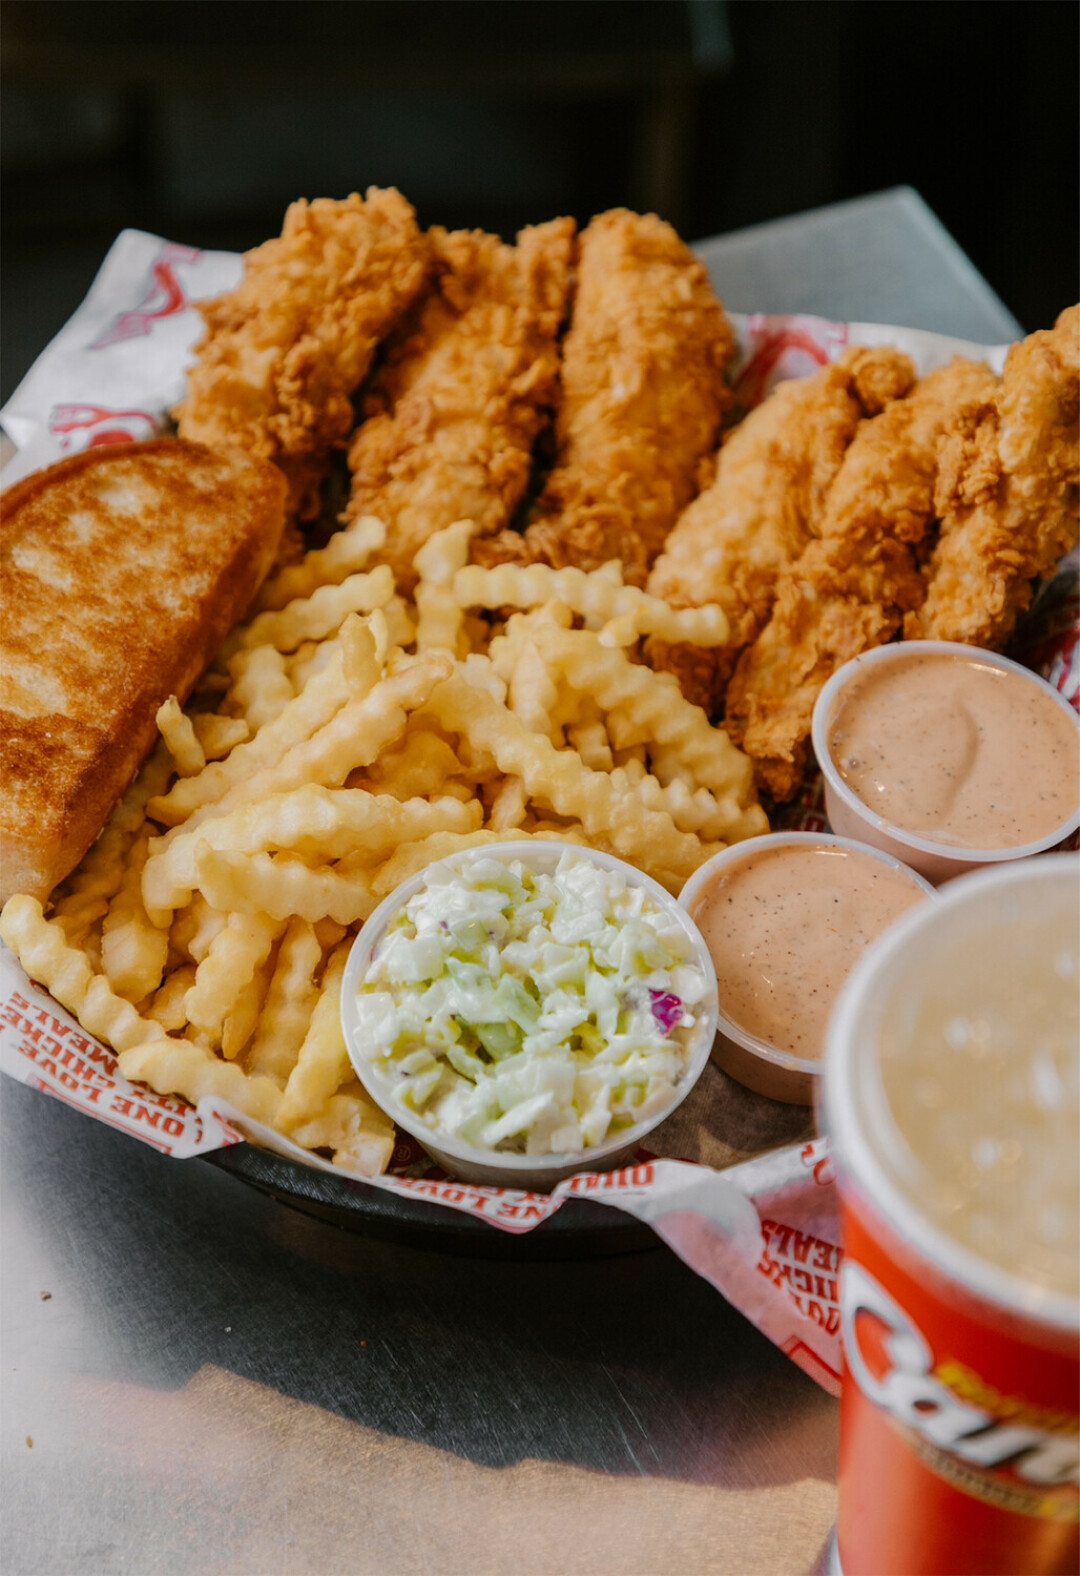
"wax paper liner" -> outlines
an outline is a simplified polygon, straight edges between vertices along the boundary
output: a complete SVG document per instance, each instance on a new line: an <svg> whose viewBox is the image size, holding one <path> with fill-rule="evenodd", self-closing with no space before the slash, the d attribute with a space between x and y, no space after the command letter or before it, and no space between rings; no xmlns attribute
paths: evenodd
<svg viewBox="0 0 1080 1576"><path fill-rule="evenodd" d="M711 1065L682 1108L649 1137L659 1151L618 1172L578 1174L546 1195L467 1185L445 1178L408 1142L399 1146L389 1175L363 1178L366 1184L466 1212L508 1232L525 1233L549 1217L567 1197L584 1195L645 1220L659 1236L826 1389L838 1393L840 1364L838 1280L841 1257L837 1203L827 1144L813 1137L809 1115L747 1093ZM140 439L168 430L203 323L193 304L233 287L243 272L240 256L202 251L129 229L114 242L84 303L32 367L0 416L18 451L4 471L4 484L85 448ZM341 1170L211 1097L193 1107L131 1084L119 1072L115 1057L27 977L14 956L0 945L0 1069L179 1159L249 1139L303 1164L341 1176ZM782 378L808 375L853 344L892 344L908 352L921 375L963 353L1002 369L1007 346L987 347L905 328L829 322L799 314L732 318L737 334L733 420L761 401ZM1018 633L1018 653L1077 704L1080 683L1076 555L1043 594ZM821 829L826 826L819 777L811 772L801 795L773 819L776 826Z"/></svg>

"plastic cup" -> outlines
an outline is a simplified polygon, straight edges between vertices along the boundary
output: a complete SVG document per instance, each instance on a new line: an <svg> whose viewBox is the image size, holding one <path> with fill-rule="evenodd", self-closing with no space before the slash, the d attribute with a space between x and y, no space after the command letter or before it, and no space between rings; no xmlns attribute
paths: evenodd
<svg viewBox="0 0 1080 1576"><path fill-rule="evenodd" d="M824 1061L802 1057L753 1033L728 1014L720 1000L713 1058L732 1078L753 1091L787 1104L813 1105L817 1096ZM936 897L933 887L897 859L871 846L824 833L773 833L739 842L711 857L686 881L678 902L693 918L710 886L725 875L773 848L842 848L898 869L929 897Z"/></svg>
<svg viewBox="0 0 1080 1576"><path fill-rule="evenodd" d="M611 1170L629 1161L641 1140L678 1108L707 1066L716 1026L715 974L709 952L695 925L664 887L620 859L579 845L538 839L487 845L459 852L429 866L394 890L368 918L351 949L342 983L342 1027L354 1071L372 1099L451 1176L471 1183L543 1190L578 1172ZM566 851L604 869L618 871L630 886L643 888L651 900L680 925L692 944L695 960L703 969L709 990L694 1012L695 1024L689 1035L687 1065L668 1105L607 1141L572 1154L528 1155L474 1147L451 1135L437 1133L396 1097L394 1084L362 1050L356 1006L357 994L381 937L407 901L421 889L432 870L461 869L477 859L519 860L536 871L553 871Z"/></svg>
<svg viewBox="0 0 1080 1576"><path fill-rule="evenodd" d="M869 667L909 660L914 650L921 654L962 655L1018 675L1034 692L1041 691L1060 707L1074 725L1080 727L1075 710L1051 685L1030 670L994 652L956 642L924 641L888 644L861 654L840 667L820 692L813 711L812 742L824 782L826 811L831 828L839 834L873 845L900 860L937 885L973 870L1023 859L1057 847L1080 827L1080 783L1077 787L1077 809L1048 835L1023 845L991 849L965 848L937 842L907 831L877 814L845 783L830 752L829 735L841 692ZM1023 760L1017 760L1017 772L1025 771Z"/></svg>
<svg viewBox="0 0 1080 1576"><path fill-rule="evenodd" d="M988 938L1004 925L1005 952L1043 916L1080 913L1080 862L1072 855L1056 855L962 878L931 904L904 917L871 949L847 983L830 1023L824 1084L824 1123L831 1137L841 1193L845 1258L840 1282L845 1365L841 1412L838 1560L844 1576L1023 1576L1076 1570L1080 1297L1052 1279L1020 1274L999 1241L992 1252L976 1251L958 1225L957 1205L944 1184L927 1189L931 1168L897 1171L893 1105L886 1099L880 1052L897 1002L917 1014L920 1002L960 1002L953 960L966 940L973 956L990 956ZM1001 1211L979 1229L1034 1231L1030 1194L1019 1214L1020 1191L998 1177ZM1008 1025L994 1050L1029 1075L1026 1049L1042 1031L1030 1017ZM996 1014L998 1001L1023 999L1023 980L1016 990L994 944L994 978L977 981L984 1012ZM993 1110L968 1099L951 1102L933 1126L928 1117L918 1136L931 1150L941 1134L954 1131L951 1110ZM965 1018L946 1018L946 1044L963 1044ZM1031 1144L1011 1096L1002 1121ZM1058 1154L1052 1136L1029 1151L1036 1160ZM923 1018L906 1043L939 1047L938 1037L921 1039ZM1050 955L1065 980L1064 950Z"/></svg>

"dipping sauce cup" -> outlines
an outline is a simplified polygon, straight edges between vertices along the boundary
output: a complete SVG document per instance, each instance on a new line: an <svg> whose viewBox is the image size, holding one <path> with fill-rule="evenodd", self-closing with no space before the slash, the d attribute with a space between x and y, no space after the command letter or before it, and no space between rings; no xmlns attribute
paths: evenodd
<svg viewBox="0 0 1080 1576"><path fill-rule="evenodd" d="M843 1576L1020 1576L1077 1571L1080 1287L1080 863L1074 854L1051 856L965 877L899 922L867 955L849 979L829 1026L822 1113L838 1169L844 1244L841 1303L845 1367L841 1408L838 1556Z"/></svg>
<svg viewBox="0 0 1080 1576"><path fill-rule="evenodd" d="M824 833L775 833L742 841L708 859L683 886L679 902L702 931L716 969L719 1007L713 1059L736 1080L755 1091L786 1103L812 1105L819 1082L828 1016L843 982L865 948L910 907L934 896L933 888L899 861L871 847Z"/></svg>
<svg viewBox="0 0 1080 1576"><path fill-rule="evenodd" d="M449 1175L471 1183L544 1190L576 1172L611 1169L629 1162L639 1142L682 1103L706 1067L716 1028L715 978L708 950L691 920L662 886L620 859L579 845L537 839L486 845L462 851L427 867L393 891L366 921L351 951L342 983L342 1027L353 1068L370 1096L397 1124L414 1137ZM481 861L519 862L535 872L554 873L564 853L621 877L627 888L642 895L649 905L682 933L687 957L704 979L704 995L692 1008L693 1025L684 1031L684 1067L680 1077L665 1099L651 1101L648 1116L576 1151L532 1154L471 1144L443 1128L430 1126L419 1111L403 1102L388 1065L365 1044L357 998L377 950L406 904L426 887L430 877L446 880Z"/></svg>
<svg viewBox="0 0 1080 1576"><path fill-rule="evenodd" d="M909 640L876 648L845 663L823 688L814 707L812 742L824 778L826 811L833 831L882 848L937 884L974 869L1024 858L1058 846L1080 826L1080 718L1060 693L1030 670L995 653L959 643Z"/></svg>

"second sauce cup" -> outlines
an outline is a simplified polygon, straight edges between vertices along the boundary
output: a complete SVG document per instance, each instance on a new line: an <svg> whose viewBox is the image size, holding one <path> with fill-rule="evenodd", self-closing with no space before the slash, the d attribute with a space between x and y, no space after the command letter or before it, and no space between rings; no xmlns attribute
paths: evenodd
<svg viewBox="0 0 1080 1576"><path fill-rule="evenodd" d="M857 656L838 670L820 693L813 713L812 744L824 778L826 811L833 830L885 850L937 885L972 870L1028 857L1057 847L1080 826L1080 718L1062 695L1038 675L999 654L955 642L920 641L888 644Z"/></svg>
<svg viewBox="0 0 1080 1576"><path fill-rule="evenodd" d="M679 902L702 933L716 968L719 1009L713 1060L745 1087L785 1103L813 1104L821 1074L826 1022L840 988L868 945L907 910L935 895L933 887L897 859L865 845L825 833L774 833L738 843L708 859L683 887Z"/></svg>

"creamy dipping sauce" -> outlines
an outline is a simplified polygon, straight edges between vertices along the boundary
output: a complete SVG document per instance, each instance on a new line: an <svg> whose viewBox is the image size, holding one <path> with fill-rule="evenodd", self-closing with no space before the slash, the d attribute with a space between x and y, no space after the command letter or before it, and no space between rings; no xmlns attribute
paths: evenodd
<svg viewBox="0 0 1080 1576"><path fill-rule="evenodd" d="M708 946L716 969L721 1013L750 1034L804 1060L818 1060L823 1052L826 1025L837 994L867 945L927 894L913 876L871 855L822 843L773 846L732 865L700 893L691 913Z"/></svg>
<svg viewBox="0 0 1080 1576"><path fill-rule="evenodd" d="M891 825L935 843L969 849L990 850L1019 847L1050 835L1072 815L1080 798L1080 731L1074 718L1035 684L1004 668L958 654L921 653L915 648L907 659L871 664L846 685L829 720L828 747L837 770L854 795Z"/></svg>

